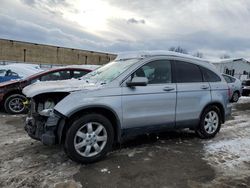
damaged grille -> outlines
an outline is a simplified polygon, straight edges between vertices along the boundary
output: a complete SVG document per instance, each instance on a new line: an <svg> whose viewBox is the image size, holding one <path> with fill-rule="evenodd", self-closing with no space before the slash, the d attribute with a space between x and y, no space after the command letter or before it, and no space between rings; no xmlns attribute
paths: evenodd
<svg viewBox="0 0 250 188"><path fill-rule="evenodd" d="M34 100L32 99L29 100L28 110L29 108L28 115L31 116L35 113L36 113L36 104Z"/></svg>

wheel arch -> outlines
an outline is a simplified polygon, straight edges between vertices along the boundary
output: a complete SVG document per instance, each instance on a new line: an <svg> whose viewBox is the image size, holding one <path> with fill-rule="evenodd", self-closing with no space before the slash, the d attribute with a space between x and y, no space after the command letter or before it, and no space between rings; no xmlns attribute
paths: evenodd
<svg viewBox="0 0 250 188"><path fill-rule="evenodd" d="M19 94L25 96L22 92L21 90L15 89L10 91L9 91L4 95L3 99L4 103L6 99L10 96L14 94Z"/></svg>
<svg viewBox="0 0 250 188"><path fill-rule="evenodd" d="M24 113L26 109L24 105L24 109L21 110L23 111L14 112L10 109L9 109L8 105L8 101L11 96L18 95L22 96L24 99L25 100L26 100L26 96L22 93L23 92L17 89L14 89L5 94L1 102L1 106L2 105L5 112L12 114L17 114Z"/></svg>
<svg viewBox="0 0 250 188"><path fill-rule="evenodd" d="M115 136L114 134L114 139L116 143L120 143L121 141L121 124L118 115L110 108L106 106L89 106L81 109L79 109L75 112L71 114L67 117L64 116L64 123L59 123L58 132L58 142L61 143L65 141L66 134L69 128L75 119L76 119L83 116L85 114L96 113L100 114L104 116L110 120L114 130Z"/></svg>
<svg viewBox="0 0 250 188"><path fill-rule="evenodd" d="M202 110L199 118L200 120L203 113L204 113L205 109L211 106L216 106L220 111L221 119L221 123L224 123L225 121L225 111L223 105L219 102L211 102L213 103L208 103Z"/></svg>

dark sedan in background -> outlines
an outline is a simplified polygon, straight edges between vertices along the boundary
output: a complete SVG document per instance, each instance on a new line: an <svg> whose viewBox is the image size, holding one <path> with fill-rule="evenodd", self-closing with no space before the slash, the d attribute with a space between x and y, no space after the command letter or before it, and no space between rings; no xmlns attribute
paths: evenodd
<svg viewBox="0 0 250 188"><path fill-rule="evenodd" d="M250 96L250 79L242 81L242 96Z"/></svg>
<svg viewBox="0 0 250 188"><path fill-rule="evenodd" d="M61 80L65 80L73 78L79 78L90 72L98 67L99 66L78 65L80 66L68 66L59 68L55 68L35 74L26 78L19 80L5 82L0 84L0 106L3 107L6 112L12 114L17 114L24 113L26 109L25 108L24 102L26 99L24 95L22 93L22 89L28 85L29 85L38 81L44 81Z"/></svg>

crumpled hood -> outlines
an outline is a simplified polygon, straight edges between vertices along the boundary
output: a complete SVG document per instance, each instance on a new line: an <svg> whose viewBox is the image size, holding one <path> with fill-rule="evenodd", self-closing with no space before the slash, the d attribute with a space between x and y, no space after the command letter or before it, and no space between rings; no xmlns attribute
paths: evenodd
<svg viewBox="0 0 250 188"><path fill-rule="evenodd" d="M86 89L86 90L90 90L97 89L102 85L91 83L87 83L87 82L83 80L71 79L72 80L53 81L49 81L37 82L24 88L22 93L28 97L33 97L39 94L45 93L56 92L69 92Z"/></svg>

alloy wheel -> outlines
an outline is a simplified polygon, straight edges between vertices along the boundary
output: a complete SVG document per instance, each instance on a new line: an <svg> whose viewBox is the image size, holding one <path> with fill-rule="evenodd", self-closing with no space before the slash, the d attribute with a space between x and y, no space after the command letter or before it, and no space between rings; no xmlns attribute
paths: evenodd
<svg viewBox="0 0 250 188"><path fill-rule="evenodd" d="M8 105L9 109L15 113L19 113L23 111L25 107L23 103L24 102L23 99L19 98L14 98L10 100Z"/></svg>
<svg viewBox="0 0 250 188"><path fill-rule="evenodd" d="M95 122L89 122L85 124L76 132L74 139L74 145L75 149L81 156L88 157L92 157L97 155L102 151L105 146L107 142L107 132L105 128L102 124Z"/></svg>
<svg viewBox="0 0 250 188"><path fill-rule="evenodd" d="M213 134L217 129L219 125L219 118L218 114L214 111L209 111L206 115L204 121L204 127L205 131L209 134Z"/></svg>

